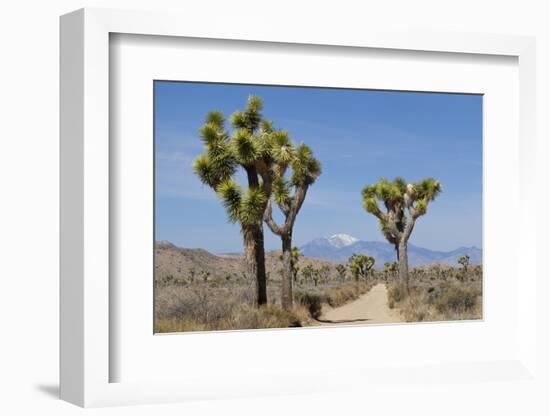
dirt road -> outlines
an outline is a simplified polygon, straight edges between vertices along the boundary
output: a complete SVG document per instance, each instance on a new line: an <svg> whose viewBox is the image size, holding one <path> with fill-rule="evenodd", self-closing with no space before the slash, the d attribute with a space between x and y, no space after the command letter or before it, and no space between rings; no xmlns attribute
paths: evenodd
<svg viewBox="0 0 550 416"><path fill-rule="evenodd" d="M347 324L345 325L356 324L358 325L371 324L403 322L397 311L389 309L387 305L387 289L385 285L381 283L374 286L370 291L354 301L340 307L327 310L319 319L320 323L324 325Z"/></svg>

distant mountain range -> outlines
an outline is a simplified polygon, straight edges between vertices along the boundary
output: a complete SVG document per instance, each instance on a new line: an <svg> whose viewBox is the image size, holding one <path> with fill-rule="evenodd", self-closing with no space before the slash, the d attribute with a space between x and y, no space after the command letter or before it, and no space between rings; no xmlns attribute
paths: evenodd
<svg viewBox="0 0 550 416"><path fill-rule="evenodd" d="M341 262L345 262L353 253L366 254L374 257L376 261L375 267L382 267L385 262L391 262L396 261L396 254L393 245L385 242L371 241L362 241L356 238L346 234L337 234L330 237L316 239L300 247L301 254L310 257ZM450 265L457 266L457 261L461 256L469 255L471 264L482 264L482 250L476 247L460 247L454 250L446 252L432 250L408 244L408 257L410 266L419 266L436 263L446 264Z"/></svg>

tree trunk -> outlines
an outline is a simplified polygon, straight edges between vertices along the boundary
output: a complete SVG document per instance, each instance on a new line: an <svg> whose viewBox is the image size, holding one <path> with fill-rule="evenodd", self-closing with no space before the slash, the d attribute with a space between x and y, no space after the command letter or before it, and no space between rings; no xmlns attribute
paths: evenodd
<svg viewBox="0 0 550 416"><path fill-rule="evenodd" d="M399 277L400 281L406 285L407 294L409 291L409 277L408 264L407 241L404 239L402 239L399 244L399 268L398 266L399 273Z"/></svg>
<svg viewBox="0 0 550 416"><path fill-rule="evenodd" d="M245 251L245 255L246 271L249 279L255 279L255 301L257 306L259 306L267 304L267 297L266 274L265 263L264 240L262 226L250 226L243 230L243 235Z"/></svg>
<svg viewBox="0 0 550 416"><path fill-rule="evenodd" d="M293 303L293 277L292 254L292 238L290 234L289 235L281 236L282 242L282 261L283 265L282 274L282 281L281 302L283 309L288 310L292 309Z"/></svg>

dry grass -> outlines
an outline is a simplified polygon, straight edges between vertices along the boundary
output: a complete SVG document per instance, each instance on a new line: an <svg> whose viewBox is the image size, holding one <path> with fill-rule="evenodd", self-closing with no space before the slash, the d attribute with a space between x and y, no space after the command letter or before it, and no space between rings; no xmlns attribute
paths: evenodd
<svg viewBox="0 0 550 416"><path fill-rule="evenodd" d="M399 310L404 319L409 322L436 321L467 320L482 319L482 275L479 269L464 279L459 270L448 268L443 275L439 266L432 269L425 267L421 273L411 273L414 277L410 284L410 295L402 283L394 281L389 284L388 297L388 306Z"/></svg>
<svg viewBox="0 0 550 416"><path fill-rule="evenodd" d="M240 281L226 281L218 279L205 282L197 280L193 283L163 279L158 281L155 290L155 332L177 332L295 327L315 325L324 305L335 307L356 299L372 287L372 283L344 283L328 281L317 286L303 284L294 290L295 306L291 311L284 311L280 306L280 281L268 281L268 294L269 304L258 309L254 305L254 285Z"/></svg>
<svg viewBox="0 0 550 416"><path fill-rule="evenodd" d="M198 277L192 280L188 279L163 277L156 280L155 293L155 332L176 332L295 327L317 325L324 306L338 307L354 300L371 289L377 282L386 281L388 288L388 307L397 309L407 322L477 319L482 318L482 281L481 266L472 267L470 273L465 276L460 269L447 266L436 265L411 270L410 294L394 279L377 270L368 282L339 279L330 275L316 283L300 278L294 289L295 306L292 311L284 311L280 306L281 281L274 278L268 280L268 294L269 304L259 309L254 306L254 284L241 278L210 277L205 281Z"/></svg>
<svg viewBox="0 0 550 416"><path fill-rule="evenodd" d="M156 332L179 332L223 330L248 329L275 328L300 327L308 318L308 314L305 308L299 306L288 312L275 305L269 305L259 308L260 309L246 305L240 305L239 307L232 309L228 315L218 319L206 322L189 317L179 318L170 318L158 319L156 323Z"/></svg>

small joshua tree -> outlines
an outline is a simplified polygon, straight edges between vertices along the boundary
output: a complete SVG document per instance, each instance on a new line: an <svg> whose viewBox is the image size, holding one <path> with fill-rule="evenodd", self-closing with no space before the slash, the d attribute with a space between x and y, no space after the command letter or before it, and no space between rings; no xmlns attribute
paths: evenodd
<svg viewBox="0 0 550 416"><path fill-rule="evenodd" d="M203 280L203 282L207 282L210 275L210 272L208 271L201 271L201 276Z"/></svg>
<svg viewBox="0 0 550 416"><path fill-rule="evenodd" d="M306 282L314 280L313 279L314 269L312 265L308 264L302 268L302 275L304 279Z"/></svg>
<svg viewBox="0 0 550 416"><path fill-rule="evenodd" d="M340 263L340 264L337 265L335 269L341 281L344 282L346 278L346 275L347 269L346 265Z"/></svg>
<svg viewBox="0 0 550 416"><path fill-rule="evenodd" d="M405 283L408 293L409 287L408 257L407 250L408 242L418 218L427 212L429 203L435 199L442 190L440 182L432 178L425 179L412 184L407 184L403 178L396 178L391 182L382 177L376 184L367 185L362 191L363 203L365 210L379 219L382 232L386 238L396 249L399 266L399 276L401 281ZM383 204L385 211L380 210L379 201Z"/></svg>
<svg viewBox="0 0 550 416"><path fill-rule="evenodd" d="M371 270L375 263L374 257L366 255L358 254L354 254L348 259L349 268L356 281L363 277L366 281L371 272Z"/></svg>
<svg viewBox="0 0 550 416"><path fill-rule="evenodd" d="M276 135L278 152L278 162L274 164L273 197L275 202L283 214L284 218L284 224L277 224L273 218L271 200L268 200L264 218L265 222L273 233L281 237L283 269L281 303L284 309L292 309L293 299L292 289L294 277L292 254L292 235L295 221L305 199L309 188L321 173L321 163L313 157L312 149L302 143L296 148L286 134L280 133ZM290 178L284 177L289 166L292 171Z"/></svg>
<svg viewBox="0 0 550 416"><path fill-rule="evenodd" d="M296 284L298 276L299 269L300 271L299 262L300 256L301 254L299 248L295 246L295 247L292 248L291 258L292 262L292 269L293 279Z"/></svg>
<svg viewBox="0 0 550 416"><path fill-rule="evenodd" d="M470 263L470 256L468 255L464 255L458 259L458 263L463 267L460 281L465 281L467 276L468 270Z"/></svg>
<svg viewBox="0 0 550 416"><path fill-rule="evenodd" d="M294 246L291 251L292 271L293 279L294 283L296 283L298 278L298 273L300 269L298 265L300 256L300 251L298 247ZM278 257L282 262L283 258L283 255L282 255Z"/></svg>
<svg viewBox="0 0 550 416"><path fill-rule="evenodd" d="M384 265L384 273L386 280L390 277L392 278L394 277L398 270L398 264L395 262L385 262Z"/></svg>
<svg viewBox="0 0 550 416"><path fill-rule="evenodd" d="M321 281L326 282L327 282L330 280L331 270L330 266L326 265L322 265L319 269L319 272Z"/></svg>
<svg viewBox="0 0 550 416"><path fill-rule="evenodd" d="M315 268L314 267L312 275L312 279L314 283L314 286L317 287L319 282L321 279L321 274L319 269Z"/></svg>

